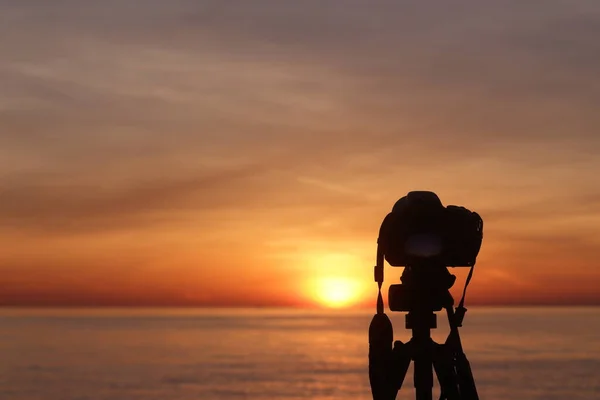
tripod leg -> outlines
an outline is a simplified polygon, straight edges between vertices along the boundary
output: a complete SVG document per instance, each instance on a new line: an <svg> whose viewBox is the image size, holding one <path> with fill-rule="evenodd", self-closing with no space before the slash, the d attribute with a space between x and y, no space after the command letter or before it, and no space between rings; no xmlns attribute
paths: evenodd
<svg viewBox="0 0 600 400"><path fill-rule="evenodd" d="M446 308L451 330L446 342L446 346L450 348L454 359L456 374L460 393L462 400L479 400L470 364L463 351L456 319L452 307Z"/></svg>
<svg viewBox="0 0 600 400"><path fill-rule="evenodd" d="M466 356L462 351L456 357L456 368L458 381L461 395L463 400L479 400L479 399L469 361L467 360Z"/></svg>
<svg viewBox="0 0 600 400"><path fill-rule="evenodd" d="M416 393L416 400L432 400L433 378L432 362L433 364L432 350L433 342L429 339L430 343L426 343L422 342L417 348L413 359L414 361L414 385Z"/></svg>
<svg viewBox="0 0 600 400"><path fill-rule="evenodd" d="M458 388L457 376L453 367L452 356L445 345L436 344L434 350L434 356L433 361L434 369L440 384L441 391L440 400L461 400L460 394Z"/></svg>
<svg viewBox="0 0 600 400"><path fill-rule="evenodd" d="M397 378L393 380L393 389L394 399L402 386L410 365L412 350L412 344L410 341L405 344L400 341L395 341L393 350L392 361L392 368Z"/></svg>

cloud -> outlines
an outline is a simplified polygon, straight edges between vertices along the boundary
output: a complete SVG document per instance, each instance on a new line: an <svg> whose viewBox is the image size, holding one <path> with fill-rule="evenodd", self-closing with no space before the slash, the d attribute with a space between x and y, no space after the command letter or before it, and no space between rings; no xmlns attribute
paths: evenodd
<svg viewBox="0 0 600 400"><path fill-rule="evenodd" d="M362 1L171 1L44 2L32 0L0 5L0 42L5 56L0 61L0 215L3 237L19 234L33 245L43 237L91 237L135 230L149 232L169 226L172 232L189 233L191 224L205 248L210 236L251 243L258 250L265 243L329 247L357 246L375 235L380 221L397 198L414 189L436 190L445 204L463 204L481 213L495 255L509 246L515 259L534 246L537 260L543 260L546 246L555 259L565 260L576 251L579 265L597 258L588 239L598 233L597 153L600 148L597 75L600 8L595 2L546 1L543 6L509 0L491 4L468 0L456 2Z"/></svg>
<svg viewBox="0 0 600 400"><path fill-rule="evenodd" d="M0 195L2 202L0 206L0 217L4 222L4 229L30 229L58 233L62 231L94 230L143 224L150 222L164 222L163 218L172 218L173 214L167 213L176 211L223 207L236 200L236 194L242 192L248 193L242 187L249 184L245 181L260 173L260 167L250 166L236 170L224 171L190 178L168 179L160 177L145 181L137 181L124 188L113 187L109 184L105 186L91 185L76 185L53 183L48 179L44 185L33 177L32 183L22 176L17 182L4 182Z"/></svg>

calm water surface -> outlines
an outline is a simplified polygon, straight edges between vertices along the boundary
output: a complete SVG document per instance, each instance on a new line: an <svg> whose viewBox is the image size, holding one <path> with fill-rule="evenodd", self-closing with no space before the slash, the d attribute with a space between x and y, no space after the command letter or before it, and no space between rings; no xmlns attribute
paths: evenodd
<svg viewBox="0 0 600 400"><path fill-rule="evenodd" d="M1 310L0 315L0 398L14 400L81 400L302 399L370 399L367 369L367 330L371 315L364 312L325 312L285 310ZM468 312L462 333L465 350L471 361L481 399L600 399L600 308L512 309L473 309ZM408 333L403 328L403 316L394 314L396 339L408 339ZM409 377L398 399L415 398ZM436 340L442 340L448 329L440 321L440 329L436 330Z"/></svg>

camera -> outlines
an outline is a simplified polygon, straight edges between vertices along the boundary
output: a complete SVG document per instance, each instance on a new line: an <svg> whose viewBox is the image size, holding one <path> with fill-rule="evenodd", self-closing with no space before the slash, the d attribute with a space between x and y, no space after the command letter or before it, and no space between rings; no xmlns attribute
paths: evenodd
<svg viewBox="0 0 600 400"><path fill-rule="evenodd" d="M395 267L417 267L429 265L436 266L469 267L474 265L482 243L483 235L483 221L478 214L463 207L450 205L445 207L435 193L427 191L414 191L409 193L396 202L391 211L384 219L380 227L378 243L380 250L388 263Z"/></svg>

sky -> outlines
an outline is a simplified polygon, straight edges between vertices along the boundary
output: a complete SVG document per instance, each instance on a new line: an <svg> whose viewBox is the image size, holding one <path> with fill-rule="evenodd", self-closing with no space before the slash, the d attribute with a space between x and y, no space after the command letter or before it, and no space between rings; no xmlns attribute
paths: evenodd
<svg viewBox="0 0 600 400"><path fill-rule="evenodd" d="M397 199L412 190L434 190L445 204L460 204L479 213L484 221L484 240L466 304L600 304L600 112L600 40L600 3L594 0L501 1L232 0L226 1L41 0L1 1L0 13L0 305L73 306L313 306L334 304L322 298L337 285L352 293L352 306L372 305L376 291L372 276L379 225ZM386 282L397 284L401 269L386 267ZM466 270L453 269L460 279L455 289L461 289Z"/></svg>

